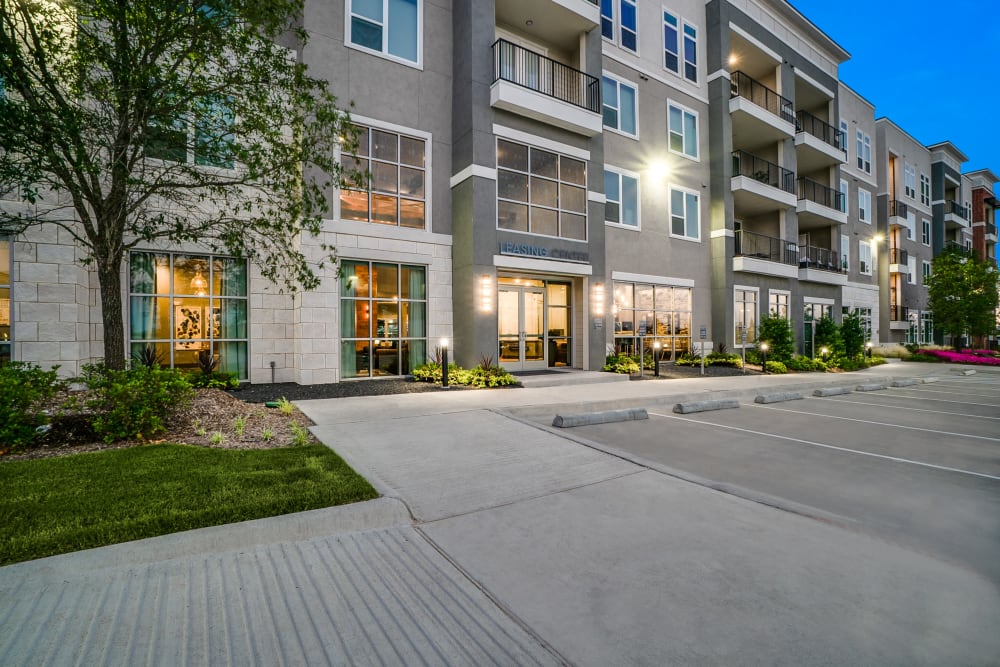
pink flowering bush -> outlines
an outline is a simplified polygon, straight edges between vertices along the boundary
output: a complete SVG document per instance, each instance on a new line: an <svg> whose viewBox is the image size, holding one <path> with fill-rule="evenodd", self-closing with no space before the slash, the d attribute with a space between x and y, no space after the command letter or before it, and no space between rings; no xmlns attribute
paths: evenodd
<svg viewBox="0 0 1000 667"><path fill-rule="evenodd" d="M957 352L941 350L920 349L917 354L935 357L947 362L986 365L1000 366L1000 358L989 356L979 356L966 352Z"/></svg>

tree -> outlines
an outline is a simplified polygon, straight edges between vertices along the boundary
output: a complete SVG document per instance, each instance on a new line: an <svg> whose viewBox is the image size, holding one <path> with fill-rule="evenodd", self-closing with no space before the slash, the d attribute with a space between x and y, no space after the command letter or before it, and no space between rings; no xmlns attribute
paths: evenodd
<svg viewBox="0 0 1000 667"><path fill-rule="evenodd" d="M814 339L816 348L826 348L829 356L840 357L844 355L845 350L839 327L836 322L832 317L826 316L821 318L814 323L815 328ZM812 356L816 357L816 351L814 348Z"/></svg>
<svg viewBox="0 0 1000 667"><path fill-rule="evenodd" d="M928 288L928 306L932 310L936 326L953 337L952 346L959 349L959 337L965 333L982 336L993 332L996 328L995 314L998 303L998 276L995 266L979 260L971 254L957 247L948 247L933 260L931 275L924 280Z"/></svg>
<svg viewBox="0 0 1000 667"><path fill-rule="evenodd" d="M864 353L866 340L864 326L860 316L857 311L854 311L844 316L840 330L840 334L844 350L844 355L849 359L857 359L862 357Z"/></svg>
<svg viewBox="0 0 1000 667"><path fill-rule="evenodd" d="M758 341L758 347L761 342L766 342L768 346L768 358L774 361L787 362L792 359L794 352L794 341L791 325L786 318L773 314L762 319L759 324Z"/></svg>
<svg viewBox="0 0 1000 667"><path fill-rule="evenodd" d="M19 233L32 225L54 223L70 233L96 268L103 311L105 364L116 369L125 365L121 268L126 252L137 244L194 242L209 252L222 252L251 260L271 280L292 292L317 286L316 269L335 258L333 248L317 242L321 257L306 258L299 245L303 234L318 235L330 187L360 180L364 175L344 172L335 158L338 140L354 148L350 123L323 81L312 78L294 52L308 37L299 26L304 0L79 0L64 2L37 0L0 0L0 74L5 90L0 105L0 183L18 185L29 212L0 212L0 226Z"/></svg>

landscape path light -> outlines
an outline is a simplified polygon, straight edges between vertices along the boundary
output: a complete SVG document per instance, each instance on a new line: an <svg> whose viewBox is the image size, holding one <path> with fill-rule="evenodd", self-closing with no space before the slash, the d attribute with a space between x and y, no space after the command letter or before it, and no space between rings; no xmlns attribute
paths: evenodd
<svg viewBox="0 0 1000 667"><path fill-rule="evenodd" d="M760 350L762 354L762 367L764 374L767 374L766 357L767 356L768 344L765 342L760 344Z"/></svg>
<svg viewBox="0 0 1000 667"><path fill-rule="evenodd" d="M660 373L660 351L661 345L659 341L655 341L653 345L654 351L653 359L654 361L654 377L659 377Z"/></svg>
<svg viewBox="0 0 1000 667"><path fill-rule="evenodd" d="M449 387L449 375L448 368L449 364L448 357L448 338L445 337L440 339L440 345L442 352L442 387Z"/></svg>

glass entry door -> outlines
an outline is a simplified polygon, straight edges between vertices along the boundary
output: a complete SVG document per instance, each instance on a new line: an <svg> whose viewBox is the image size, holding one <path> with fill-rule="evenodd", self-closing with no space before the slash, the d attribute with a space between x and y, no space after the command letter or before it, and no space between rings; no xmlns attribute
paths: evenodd
<svg viewBox="0 0 1000 667"><path fill-rule="evenodd" d="M546 368L544 319L545 311L545 290L540 287L516 286L500 285L498 291L498 317L499 363L509 370L529 370Z"/></svg>

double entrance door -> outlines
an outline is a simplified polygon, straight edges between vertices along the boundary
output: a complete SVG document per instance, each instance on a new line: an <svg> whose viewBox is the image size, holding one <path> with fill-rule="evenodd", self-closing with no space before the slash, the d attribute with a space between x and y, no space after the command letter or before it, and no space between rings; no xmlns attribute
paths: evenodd
<svg viewBox="0 0 1000 667"><path fill-rule="evenodd" d="M508 285L499 285L498 290L498 323L499 363L509 370L525 370L542 369L546 367L544 318L545 314L545 291L543 287Z"/></svg>

